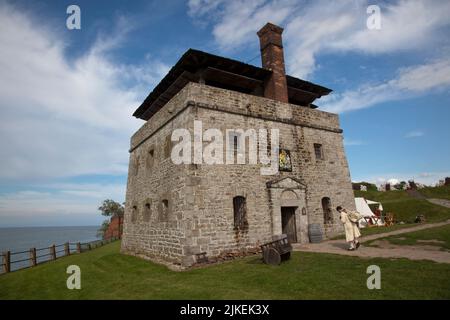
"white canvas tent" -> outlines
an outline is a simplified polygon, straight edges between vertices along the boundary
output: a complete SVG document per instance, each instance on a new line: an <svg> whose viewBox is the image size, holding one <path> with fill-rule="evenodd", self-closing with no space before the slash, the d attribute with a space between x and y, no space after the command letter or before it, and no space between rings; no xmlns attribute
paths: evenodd
<svg viewBox="0 0 450 320"><path fill-rule="evenodd" d="M360 197L356 197L355 200L356 209L363 217L367 217L371 218L374 224L376 220L372 218L377 216L373 213L369 206L369 204L377 204L379 205L378 209L382 211L383 209L382 204L378 202L367 200L364 198ZM365 227L367 226L367 222L363 219L362 218L359 222L359 226L361 227ZM377 223L378 225L382 225L381 219L379 219Z"/></svg>

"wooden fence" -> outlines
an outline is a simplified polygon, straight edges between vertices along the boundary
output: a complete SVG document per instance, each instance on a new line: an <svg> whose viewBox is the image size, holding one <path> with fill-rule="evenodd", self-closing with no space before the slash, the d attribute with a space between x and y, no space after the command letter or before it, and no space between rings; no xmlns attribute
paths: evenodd
<svg viewBox="0 0 450 320"><path fill-rule="evenodd" d="M67 242L63 244L55 245L51 245L50 247L38 248L32 248L28 250L17 252L13 252L7 251L2 253L1 257L2 257L0 265L1 274L19 270L36 266L42 263L55 260L62 257L71 255L72 254L85 252L119 239L118 237L113 237L107 240L96 240L91 242L83 243L78 242L74 243Z"/></svg>

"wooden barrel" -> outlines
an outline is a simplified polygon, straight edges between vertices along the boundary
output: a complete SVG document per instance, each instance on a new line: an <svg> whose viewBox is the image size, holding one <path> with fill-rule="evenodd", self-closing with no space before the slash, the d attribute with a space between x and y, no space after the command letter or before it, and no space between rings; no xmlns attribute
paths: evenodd
<svg viewBox="0 0 450 320"><path fill-rule="evenodd" d="M315 223L313 224L309 224L308 229L309 238L311 243L318 243L322 242L323 238L323 232L321 224Z"/></svg>

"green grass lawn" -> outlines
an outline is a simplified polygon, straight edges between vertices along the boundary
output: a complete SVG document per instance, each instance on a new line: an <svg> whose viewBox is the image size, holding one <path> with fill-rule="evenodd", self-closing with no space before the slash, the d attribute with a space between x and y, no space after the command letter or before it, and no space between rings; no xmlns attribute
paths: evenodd
<svg viewBox="0 0 450 320"><path fill-rule="evenodd" d="M434 198L445 199L450 200L450 186L441 186L439 187L427 187L419 190L419 192L428 198Z"/></svg>
<svg viewBox="0 0 450 320"><path fill-rule="evenodd" d="M450 225L443 226L429 229L412 232L399 235L382 238L377 240L386 240L393 244L400 245L430 245L437 246L444 250L450 250ZM417 240L435 240L442 241L442 243L422 242ZM373 241L368 241L370 242L364 243L367 245L372 245Z"/></svg>
<svg viewBox="0 0 450 320"><path fill-rule="evenodd" d="M390 191L386 192L372 191L363 192L359 191L355 191L355 197L363 197L370 200L381 202L386 213L390 212L394 214L395 218L398 222L402 221L406 223L413 223L417 215L421 214L425 215L427 222L438 222L450 219L450 208L445 207L433 204L424 199L418 199L410 197L405 191Z"/></svg>
<svg viewBox="0 0 450 320"><path fill-rule="evenodd" d="M411 261L404 259L365 259L337 255L295 252L290 260L277 267L263 264L259 256L253 256L218 265L181 272L170 271L165 267L135 257L119 254L120 243L116 242L92 251L67 257L32 268L0 276L0 299L450 299L450 265L423 261ZM76 263L81 269L81 290L67 290L66 285L66 267ZM368 266L375 264L381 268L381 290L369 290L366 286L367 277L366 270Z"/></svg>

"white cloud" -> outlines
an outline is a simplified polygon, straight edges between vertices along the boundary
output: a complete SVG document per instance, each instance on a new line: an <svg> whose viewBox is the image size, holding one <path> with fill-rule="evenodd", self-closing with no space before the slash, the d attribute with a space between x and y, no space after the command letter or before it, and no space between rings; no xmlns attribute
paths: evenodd
<svg viewBox="0 0 450 320"><path fill-rule="evenodd" d="M385 2L381 3L381 30L369 30L366 25L368 15L366 10L370 2L348 0L331 2L322 0L310 2L257 0L244 2L236 0L226 1L193 0L189 2L189 13L194 18L201 18L210 22L213 26L212 33L219 46L224 50L233 50L249 44L257 44L256 31L268 21L280 24L286 28L283 36L286 58L286 66L289 73L301 77L307 77L313 73L317 67L316 58L319 53L357 52L373 55L385 53L416 51L426 47L449 44L447 32L443 28L450 27L450 2L443 0L424 0ZM396 77L383 83L363 83L360 87L337 94L336 93L321 99L322 108L331 112L342 112L366 108L382 102L399 100L423 94L435 89L448 87L450 83L450 59L446 57L439 57L432 61L416 66L400 69Z"/></svg>
<svg viewBox="0 0 450 320"><path fill-rule="evenodd" d="M400 76L395 84L398 88L415 92L428 92L430 89L439 88L450 86L450 59L447 57L440 60L418 66L403 68L400 72Z"/></svg>
<svg viewBox="0 0 450 320"><path fill-rule="evenodd" d="M111 198L120 202L124 202L125 190L125 186L121 184L55 184L46 186L51 191L43 191L27 190L3 194L0 195L0 220L2 226L33 225L50 225L97 224L104 220L97 208L104 199Z"/></svg>
<svg viewBox="0 0 450 320"><path fill-rule="evenodd" d="M0 6L0 20L2 24L0 31L0 42L2 46L0 53L0 153L2 161L0 167L0 178L9 179L26 179L64 177L85 174L108 174L125 173L127 169L129 140L131 133L143 123L133 118L131 114L151 87L168 68L160 61L147 61L140 65L124 65L116 63L108 58L108 52L120 45L129 29L129 23L122 18L118 20L115 36L111 37L100 36L93 46L83 55L73 60L66 59L65 46L66 40L59 34L53 32L41 22L37 23L29 16L16 10L10 5L3 3Z"/></svg>
<svg viewBox="0 0 450 320"><path fill-rule="evenodd" d="M147 58L142 64L125 65L115 62L111 57L111 52L122 45L133 26L130 20L119 18L109 36L99 35L95 43L80 56L68 60L66 51L70 49L64 36L53 31L50 25L37 21L29 14L16 10L12 4L0 3L0 20L2 24L0 31L0 70L0 159L0 178L3 184L26 186L24 190L0 194L0 222L2 226L13 225L72 225L99 224L103 219L97 209L101 201L108 198L123 202L125 195L125 184L52 184L47 181L62 181L64 177L94 174L122 174L127 173L129 140L131 135L143 122L135 119L130 115L150 89L168 71L168 66L157 60Z"/></svg>
<svg viewBox="0 0 450 320"><path fill-rule="evenodd" d="M424 136L424 132L423 131L415 130L417 131L412 131L405 134L405 138L415 138Z"/></svg>
<svg viewBox="0 0 450 320"><path fill-rule="evenodd" d="M188 4L189 8L189 14L194 18L199 17L217 22L213 27L213 34L217 42L222 50L234 49L254 39L256 31L260 29L266 22L281 23L287 18L298 2L293 0L270 1L260 0L247 0L229 1L221 0L217 1L201 0L190 0Z"/></svg>
<svg viewBox="0 0 450 320"><path fill-rule="evenodd" d="M445 58L416 66L405 68L399 70L396 77L383 83L373 84L364 84L358 88L331 95L321 99L323 110L338 113L366 108L382 102L405 99L420 95L426 92L428 93L432 90L437 90L450 87L450 58Z"/></svg>
<svg viewBox="0 0 450 320"><path fill-rule="evenodd" d="M211 12L215 10L222 5L227 0L189 0L188 5L189 9L188 12L189 15L194 17L196 16L200 16L211 13Z"/></svg>
<svg viewBox="0 0 450 320"><path fill-rule="evenodd" d="M441 27L450 24L448 17L450 13L450 2L441 0L401 0L396 2L380 4L381 14L381 30L370 30L367 28L359 28L361 22L365 25L368 15L364 15L363 19L357 19L349 32L331 43L330 46L337 49L346 50L359 50L370 53L377 53L390 52L399 50L418 49L422 48L425 44L433 42L440 34L434 32ZM365 12L368 2L361 1L357 12Z"/></svg>
<svg viewBox="0 0 450 320"><path fill-rule="evenodd" d="M316 70L316 54L331 52L347 52L352 51L375 54L418 49L435 44L439 41L448 40L445 32L440 32L440 28L450 25L450 2L443 0L429 0L399 1L381 4L381 30L369 30L366 26L367 15L366 10L370 2L348 0L330 2L322 0L309 2L289 1L266 1L262 0L246 1L226 1L190 0L189 5L189 14L195 18L203 18L213 24L213 34L216 41L222 49L236 49L248 43L257 43L255 32L268 21L285 26L284 43L286 47L286 63L289 73L295 76L306 77Z"/></svg>
<svg viewBox="0 0 450 320"><path fill-rule="evenodd" d="M394 182L414 180L416 182L421 183L427 185L434 185L446 177L450 177L450 171L439 171L437 172L422 172L390 173L385 173L369 175L364 175L352 177L352 181L365 181L377 184L378 185L388 182Z"/></svg>

